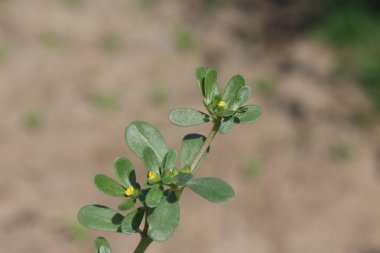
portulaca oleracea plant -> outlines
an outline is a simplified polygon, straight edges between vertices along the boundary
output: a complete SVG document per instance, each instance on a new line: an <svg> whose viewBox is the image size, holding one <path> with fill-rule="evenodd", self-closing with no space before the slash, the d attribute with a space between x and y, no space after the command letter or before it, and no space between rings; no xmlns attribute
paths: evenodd
<svg viewBox="0 0 380 253"><path fill-rule="evenodd" d="M195 71L198 84L203 96L203 104L207 110L207 114L194 109L182 108L173 110L169 115L170 121L177 126L186 127L206 123L212 123L212 128L207 137L199 134L188 134L182 139L179 161L179 167L177 168L177 154L176 150L168 148L161 134L155 127L143 121L132 121L125 130L126 141L132 152L142 159L147 170L146 182L139 184L136 180L135 168L126 157L117 157L114 163L114 168L117 180L102 174L96 175L94 181L97 188L105 194L122 199L118 206L119 212L102 205L87 205L81 208L78 213L78 221L83 225L92 229L128 234L140 233L140 241L133 253L143 253L153 241L161 242L169 239L175 231L180 219L180 209L179 200L185 188L189 189L209 201L220 204L225 202L235 195L234 190L224 181L215 177L199 178L194 178L194 173L208 153L212 141L218 132L224 134L230 131L234 125L253 122L261 116L261 108L256 105L244 105L251 97L251 88L245 85L245 81L242 76L236 75L229 80L223 94L218 90L216 69L200 67ZM110 245L104 237L98 237L95 241L96 253L111 253Z"/></svg>

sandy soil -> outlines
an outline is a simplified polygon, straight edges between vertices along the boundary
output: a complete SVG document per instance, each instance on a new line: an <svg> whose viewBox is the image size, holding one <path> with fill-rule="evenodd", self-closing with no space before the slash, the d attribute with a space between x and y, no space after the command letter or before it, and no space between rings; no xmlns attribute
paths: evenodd
<svg viewBox="0 0 380 253"><path fill-rule="evenodd" d="M282 46L266 44L266 40L243 40L236 33L248 27L260 34L261 13L249 18L240 9L229 6L208 13L195 2L161 1L157 5L142 4L137 1L83 1L9 0L0 2L0 144L0 245L3 253L94 252L91 241L98 235L108 237L115 252L132 252L139 236L116 235L83 229L75 223L77 210L86 203L100 203L116 207L118 202L99 193L91 182L96 172L112 175L113 158L122 155L129 157L137 168L140 177L145 174L142 164L128 149L123 138L124 127L132 120L139 119L150 122L159 128L170 146L179 149L181 137L189 132L207 133L209 125L185 129L170 125L166 116L172 108L187 106L201 109L200 96L192 73L198 65L216 66L222 86L234 74L241 73L254 90L254 98L251 102L263 106L264 116L254 125L239 126L226 136L218 136L199 176L217 175L234 185L237 197L223 206L213 205L186 191L182 200L181 222L174 237L167 242L154 244L149 252L182 252L329 253L380 253L380 184L379 180L380 162L379 118L371 115L371 106L362 92L352 80L335 79L332 74L334 55L329 49L305 37L300 37ZM179 29L191 29L194 42L184 50L176 39Z"/></svg>

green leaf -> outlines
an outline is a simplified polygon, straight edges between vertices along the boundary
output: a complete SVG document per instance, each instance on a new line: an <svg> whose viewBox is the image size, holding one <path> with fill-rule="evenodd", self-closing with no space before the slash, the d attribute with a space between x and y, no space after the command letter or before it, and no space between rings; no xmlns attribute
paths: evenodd
<svg viewBox="0 0 380 253"><path fill-rule="evenodd" d="M198 179L193 179L188 182L187 185L191 190L198 194L202 197L212 202L220 204L221 203L225 203L227 200L235 195L233 188L223 180L216 178L196 178Z"/></svg>
<svg viewBox="0 0 380 253"><path fill-rule="evenodd" d="M162 136L158 130L154 127L146 122L140 121L134 121L128 125L125 132L126 140L128 145L135 154L141 158L143 158L143 151L146 147L150 147L155 153L160 163L161 163L164 156L167 153L168 149L164 140Z"/></svg>
<svg viewBox="0 0 380 253"><path fill-rule="evenodd" d="M102 245L99 249L99 253L111 253L111 252L110 248L104 245Z"/></svg>
<svg viewBox="0 0 380 253"><path fill-rule="evenodd" d="M154 185L148 192L145 198L145 202L147 206L152 208L158 206L160 203L163 196L163 188L159 185Z"/></svg>
<svg viewBox="0 0 380 253"><path fill-rule="evenodd" d="M143 152L143 159L145 167L150 171L155 173L160 174L159 168L161 163L158 161L154 151L149 147L146 147Z"/></svg>
<svg viewBox="0 0 380 253"><path fill-rule="evenodd" d="M120 232L120 225L124 217L120 214L105 206L97 205L86 205L79 210L77 218L79 222L84 226L89 228L107 231L116 232Z"/></svg>
<svg viewBox="0 0 380 253"><path fill-rule="evenodd" d="M94 245L95 243L95 247L98 253L111 253L111 251L110 246L108 242L105 238L101 237L97 237L95 240Z"/></svg>
<svg viewBox="0 0 380 253"><path fill-rule="evenodd" d="M176 150L172 149L171 148L165 156L162 162L161 168L162 168L161 174L162 173L165 171L170 172L170 171L174 171L176 167L176 161L177 155Z"/></svg>
<svg viewBox="0 0 380 253"><path fill-rule="evenodd" d="M180 108L174 110L170 112L169 116L169 120L174 124L178 126L184 127L202 124L210 121L210 116L202 112L189 108Z"/></svg>
<svg viewBox="0 0 380 253"><path fill-rule="evenodd" d="M213 96L216 95L217 91L217 73L215 69L208 69L205 76L204 86L205 94L205 100L206 104L210 104L212 101Z"/></svg>
<svg viewBox="0 0 380 253"><path fill-rule="evenodd" d="M201 91L203 96L205 96L204 84L204 80L207 70L207 68L203 67L198 67L195 72L196 77L198 84L198 85Z"/></svg>
<svg viewBox="0 0 380 253"><path fill-rule="evenodd" d="M165 241L169 239L175 231L179 221L180 215L180 210L178 201L175 196L174 192L170 192L166 191L165 194L160 203L156 208L149 210L148 216L147 220L149 225L148 232L148 236L155 241Z"/></svg>
<svg viewBox="0 0 380 253"><path fill-rule="evenodd" d="M219 132L222 134L224 134L230 131L232 128L234 124L234 118L232 117L226 121L222 122L221 127L220 125Z"/></svg>
<svg viewBox="0 0 380 253"><path fill-rule="evenodd" d="M240 90L233 105L232 106L232 110L236 110L249 100L251 96L251 91L250 87L246 86L243 86Z"/></svg>
<svg viewBox="0 0 380 253"><path fill-rule="evenodd" d="M136 203L136 199L132 198L128 198L130 199L125 200L119 204L118 208L122 211L126 211L134 207Z"/></svg>
<svg viewBox="0 0 380 253"><path fill-rule="evenodd" d="M236 113L234 112L236 111L231 110L225 109L222 114L222 116L227 117L231 116Z"/></svg>
<svg viewBox="0 0 380 253"><path fill-rule="evenodd" d="M183 168L190 165L191 162L195 157L198 153L204 142L206 138L202 135L196 134L188 134L183 138L181 146L180 167ZM209 148L205 153L202 158L202 160L206 157L209 151ZM199 162L198 165L200 164Z"/></svg>
<svg viewBox="0 0 380 253"><path fill-rule="evenodd" d="M132 211L126 215L121 224L121 231L126 234L132 234L136 232L138 230L144 216L144 213L145 211L143 207L141 207Z"/></svg>
<svg viewBox="0 0 380 253"><path fill-rule="evenodd" d="M261 115L262 114L262 110L259 106L255 105L250 105L242 107L241 107L239 111L236 115L234 119L235 121L235 123L252 123L256 121Z"/></svg>
<svg viewBox="0 0 380 253"><path fill-rule="evenodd" d="M118 182L117 182L113 179L105 175L101 174L97 174L94 179L94 182L97 188L104 193L111 196L118 197L124 197L124 193L125 189L121 186L120 186Z"/></svg>
<svg viewBox="0 0 380 253"><path fill-rule="evenodd" d="M121 183L124 187L128 188L130 186L134 186L135 188L137 184L135 171L132 165L132 164L127 158L123 157L119 157L115 159L114 164L115 172Z"/></svg>
<svg viewBox="0 0 380 253"><path fill-rule="evenodd" d="M191 173L179 173L178 178L178 184L179 186L183 186L187 184L187 182L191 180L193 178L193 174Z"/></svg>
<svg viewBox="0 0 380 253"><path fill-rule="evenodd" d="M231 106L234 102L241 88L245 85L245 81L244 78L240 75L234 75L229 81L225 89L223 96L223 100L226 104L227 108Z"/></svg>

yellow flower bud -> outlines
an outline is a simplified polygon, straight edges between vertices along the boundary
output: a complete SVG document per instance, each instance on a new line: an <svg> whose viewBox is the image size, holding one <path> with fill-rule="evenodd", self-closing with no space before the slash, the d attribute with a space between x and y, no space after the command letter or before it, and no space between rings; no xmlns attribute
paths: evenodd
<svg viewBox="0 0 380 253"><path fill-rule="evenodd" d="M149 172L148 175L148 179L152 181L155 181L158 177L157 173L153 172Z"/></svg>
<svg viewBox="0 0 380 253"><path fill-rule="evenodd" d="M184 173L191 173L191 171L190 167L183 167L185 168L181 169L181 172Z"/></svg>
<svg viewBox="0 0 380 253"><path fill-rule="evenodd" d="M126 189L128 190L125 190L125 195L129 197L133 195L135 192L135 191L134 187L130 186Z"/></svg>
<svg viewBox="0 0 380 253"><path fill-rule="evenodd" d="M227 104L223 101L220 101L217 106L220 108L223 108L224 109L226 105Z"/></svg>

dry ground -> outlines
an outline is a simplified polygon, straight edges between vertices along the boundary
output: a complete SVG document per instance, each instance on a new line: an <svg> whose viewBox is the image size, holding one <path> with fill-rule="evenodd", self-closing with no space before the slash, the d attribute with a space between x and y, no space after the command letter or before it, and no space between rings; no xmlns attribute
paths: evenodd
<svg viewBox="0 0 380 253"><path fill-rule="evenodd" d="M113 158L124 154L134 162L140 177L145 173L141 162L128 150L123 137L124 127L133 119L149 121L160 129L169 145L178 149L182 136L190 131L206 133L208 126L183 129L170 125L166 116L172 108L187 106L201 109L200 95L192 72L199 65L215 66L219 72L220 83L224 85L233 74L242 73L254 91L253 103L263 106L264 116L254 125L240 126L227 135L217 137L208 159L199 175L218 175L232 184L236 190L236 197L224 206L213 205L187 191L182 200L181 222L174 237L167 242L153 245L149 252L209 253L214 252L297 253L380 253L380 158L379 119L368 115L370 105L362 91L351 80L335 80L331 75L334 59L332 52L310 39L300 38L280 48L268 45L262 41L244 41L236 35L236 27L260 27L260 16L249 20L234 7L225 7L208 14L197 5L173 1L160 1L157 5L141 4L136 1L4 0L0 2L0 238L1 252L12 253L93 252L92 241L98 234L109 238L115 252L131 252L139 238L93 231L88 233L75 223L77 209L88 203L101 203L116 207L117 202L99 193L91 182L96 172L112 175ZM192 31L189 46L178 37L185 26Z"/></svg>

